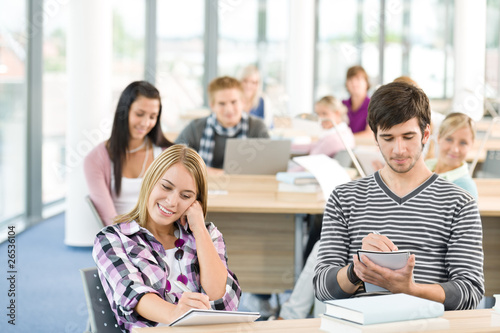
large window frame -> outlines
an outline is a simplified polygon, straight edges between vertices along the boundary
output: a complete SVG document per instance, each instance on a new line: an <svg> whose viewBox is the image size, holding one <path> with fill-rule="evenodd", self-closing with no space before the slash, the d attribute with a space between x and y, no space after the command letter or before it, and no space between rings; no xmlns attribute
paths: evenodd
<svg viewBox="0 0 500 333"><path fill-rule="evenodd" d="M26 193L25 212L19 215L0 222L0 230L17 220L21 220L25 226L34 224L49 216L63 211L64 198L43 205L42 196L42 144L43 140L42 127L42 97L43 55L42 51L43 37L44 0L26 0L27 8L26 30L30 34L28 40L28 55L26 65L26 94L28 119L26 124L27 134L27 150ZM204 48L205 55L203 83L205 87L218 73L218 27L219 15L224 6L228 4L227 0L205 0L205 25ZM157 22L156 18L157 0L144 0L146 5L145 18L145 46L144 79L155 84L157 67L156 30ZM446 64L452 52L453 38L453 0L443 0L446 6L445 57ZM382 83L384 70L384 50L387 45L385 37L386 25L383 11L380 15L379 26L380 35L378 43L379 51L379 82L373 83ZM448 66L444 66L443 99L448 99L452 89L452 82L449 78L454 75ZM258 43L263 43L266 35L265 12L259 10ZM318 25L314 37L315 43L314 76L314 87L315 93L318 85ZM409 53L404 51L402 61L402 74L407 74L409 66ZM362 43L362 31L358 29L354 43ZM407 48L409 41L407 35L403 32L402 43ZM389 0L379 0L381 9L387 8ZM403 31L408 30L408 19L403 18ZM316 23L319 17L318 9L320 0L316 0ZM260 8L264 8L267 0L259 0ZM204 99L204 106L208 105L207 97L205 92ZM362 4L364 0L358 0L358 5ZM500 73L497 80L500 87ZM406 4L411 0L401 0ZM500 54L500 46L497 53ZM259 63L261 58L259 53Z"/></svg>
<svg viewBox="0 0 500 333"><path fill-rule="evenodd" d="M378 0L380 11L377 18L372 18L372 22L377 22L378 26L373 26L371 30L378 30L378 74L372 78L372 87L385 83L392 78L383 76L387 72L386 55L386 48L391 44L388 34L390 34L387 13L391 14L391 6L394 6L394 1L388 0ZM453 0L442 0L445 11L445 28L441 37L444 43L443 54L445 65L443 68L443 88L442 93L438 96L434 96L434 99L449 99L453 91L452 86L454 73L449 68L452 61L453 39ZM409 18L410 12L410 7L412 0L401 0L401 17L402 21L401 40L402 49L401 66L401 75L409 75L410 69L410 58L411 40L410 27L411 23ZM316 0L316 18L315 51L314 96L317 98L318 87L321 82L318 65L320 61L319 56L319 50L321 46L321 42L319 36L320 14L318 9L322 0ZM352 43L355 49L361 50L361 46L364 40L366 27L363 27L363 7L367 0L357 0L355 2L358 8L357 27L354 39ZM362 64L363 57L360 50L358 54L357 64ZM343 81L336 86L343 86ZM335 91L331 93L339 93Z"/></svg>

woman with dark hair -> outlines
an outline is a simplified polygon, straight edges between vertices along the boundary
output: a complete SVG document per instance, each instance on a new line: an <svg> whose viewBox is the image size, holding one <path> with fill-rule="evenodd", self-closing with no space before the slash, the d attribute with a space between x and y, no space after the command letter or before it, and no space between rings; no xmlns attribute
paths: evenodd
<svg viewBox="0 0 500 333"><path fill-rule="evenodd" d="M135 81L128 85L120 96L116 110L110 138L93 149L85 159L84 170L91 198L104 224L110 225L116 216L129 211L136 204L143 175L153 160L157 156L166 148L172 145L165 137L161 129L160 119L162 109L159 91L152 85L145 81Z"/></svg>

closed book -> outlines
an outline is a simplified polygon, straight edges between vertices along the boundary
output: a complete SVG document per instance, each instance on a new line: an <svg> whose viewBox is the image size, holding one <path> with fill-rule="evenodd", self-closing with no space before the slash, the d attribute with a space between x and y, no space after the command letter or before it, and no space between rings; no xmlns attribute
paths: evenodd
<svg viewBox="0 0 500 333"><path fill-rule="evenodd" d="M320 329L327 332L358 333L389 333L412 332L420 332L430 330L434 331L437 330L446 330L450 328L450 324L448 320L443 318L437 318L421 319L386 323L367 325L362 325L354 323L341 319L336 318L326 315L320 315L321 320Z"/></svg>
<svg viewBox="0 0 500 333"><path fill-rule="evenodd" d="M357 250L358 258L363 263L362 255L365 255L370 260L374 263L380 266L388 268L394 270L400 269L406 266L408 259L410 255L410 251L403 250L399 251L386 252L365 250ZM364 285L366 292L388 292L388 290L382 287L372 284L364 282Z"/></svg>
<svg viewBox="0 0 500 333"><path fill-rule="evenodd" d="M278 183L278 192L287 192L308 193L316 193L320 191L321 189L318 184L298 185L289 184L285 183Z"/></svg>
<svg viewBox="0 0 500 333"><path fill-rule="evenodd" d="M419 319L434 318L444 315L444 305L437 302L405 294L392 294L387 295L363 297L326 301L326 315L364 325Z"/></svg>
<svg viewBox="0 0 500 333"><path fill-rule="evenodd" d="M318 184L317 180L316 179L312 173L304 171L305 172L278 172L276 175L276 180L277 180L284 183L297 185Z"/></svg>

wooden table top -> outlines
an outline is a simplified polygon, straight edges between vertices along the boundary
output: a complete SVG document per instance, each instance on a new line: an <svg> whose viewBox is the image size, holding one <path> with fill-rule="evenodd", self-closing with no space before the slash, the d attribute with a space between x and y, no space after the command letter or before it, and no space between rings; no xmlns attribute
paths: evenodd
<svg viewBox="0 0 500 333"><path fill-rule="evenodd" d="M217 325L208 325L180 327L134 328L131 333L180 333L191 332L216 333L251 332L269 333L284 332L290 333L307 332L324 332L319 329L322 319L316 318L314 319L261 321L248 323ZM480 310L448 311L441 317L447 321L441 321L439 325L428 324L424 327L421 325L417 326L405 325L405 322L397 323L402 326L396 332L409 332L413 331L441 333L451 332L458 333L483 332L500 332L500 313L495 312L491 309L482 309ZM359 332L374 332L370 325L363 326L359 325Z"/></svg>
<svg viewBox="0 0 500 333"><path fill-rule="evenodd" d="M323 214L325 203L320 193L295 193L278 191L278 182L273 175L225 175L221 176L209 176L209 187L208 212L256 213L286 213ZM478 205L481 216L500 216L500 179L474 179L478 188L479 196Z"/></svg>

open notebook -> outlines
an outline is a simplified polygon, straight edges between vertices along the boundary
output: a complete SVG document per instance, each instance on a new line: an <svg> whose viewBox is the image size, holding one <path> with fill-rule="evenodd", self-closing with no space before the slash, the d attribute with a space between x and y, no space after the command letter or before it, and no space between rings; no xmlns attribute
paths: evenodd
<svg viewBox="0 0 500 333"><path fill-rule="evenodd" d="M335 160L323 154L319 154L317 155L311 155L296 157L293 158L294 161L312 173L318 182L322 190L325 201L327 201L334 188L339 185L352 181L346 170Z"/></svg>
<svg viewBox="0 0 500 333"><path fill-rule="evenodd" d="M169 326L186 326L199 325L220 324L235 323L248 322L252 322L259 318L260 314L256 312L229 311L209 310L191 309L172 322Z"/></svg>

